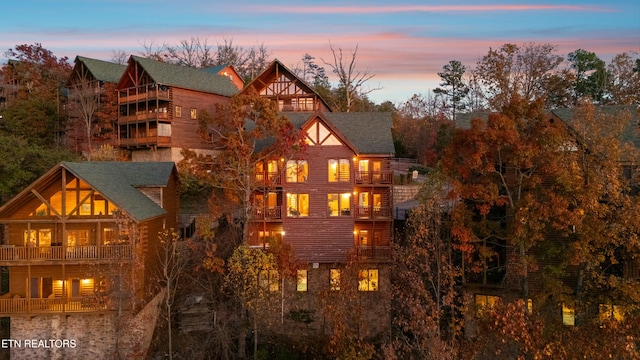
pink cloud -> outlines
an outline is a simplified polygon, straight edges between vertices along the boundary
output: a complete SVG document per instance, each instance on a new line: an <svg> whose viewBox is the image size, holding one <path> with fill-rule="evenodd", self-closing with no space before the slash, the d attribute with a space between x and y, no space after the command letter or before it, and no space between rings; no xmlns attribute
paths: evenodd
<svg viewBox="0 0 640 360"><path fill-rule="evenodd" d="M445 12L484 12L507 11L545 11L549 10L572 11L603 12L610 12L614 10L601 6L571 5L523 4L525 5L444 5L440 6L420 5L375 6L277 6L252 6L250 10L259 12L278 13L315 14L336 14L353 13L357 14L370 13L428 12L434 13Z"/></svg>

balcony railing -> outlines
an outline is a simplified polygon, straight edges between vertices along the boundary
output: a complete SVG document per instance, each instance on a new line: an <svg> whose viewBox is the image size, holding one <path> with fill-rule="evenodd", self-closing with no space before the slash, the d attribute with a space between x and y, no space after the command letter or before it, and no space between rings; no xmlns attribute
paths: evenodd
<svg viewBox="0 0 640 360"><path fill-rule="evenodd" d="M118 121L120 124L129 123L133 123L142 121L153 120L169 120L168 112L151 112L147 113L127 116L123 115L118 117Z"/></svg>
<svg viewBox="0 0 640 360"><path fill-rule="evenodd" d="M375 207L361 206L357 206L355 209L357 218L391 218L392 214L392 209L389 207Z"/></svg>
<svg viewBox="0 0 640 360"><path fill-rule="evenodd" d="M129 260L133 258L132 245L115 245L93 246L86 246L64 247L60 246L40 247L14 247L5 245L0 248L0 263L6 263L30 261L79 260Z"/></svg>
<svg viewBox="0 0 640 360"><path fill-rule="evenodd" d="M153 100L157 99L164 100L170 100L170 93L168 89L164 90L158 89L149 89L149 91L145 91L145 88L140 88L141 92L137 93L131 93L127 94L125 91L121 91L119 98L119 103L134 102L144 100Z"/></svg>
<svg viewBox="0 0 640 360"><path fill-rule="evenodd" d="M356 183L359 184L392 184L393 178L393 171L382 171L380 172L356 172Z"/></svg>
<svg viewBox="0 0 640 360"><path fill-rule="evenodd" d="M369 259L379 261L390 261L392 255L390 246L358 246L357 251L358 257L362 259Z"/></svg>
<svg viewBox="0 0 640 360"><path fill-rule="evenodd" d="M64 297L28 299L20 297L16 297L9 299L0 299L0 314L16 314L39 313L54 313L77 312L93 312L113 310L110 305L107 297L85 296L87 297Z"/></svg>
<svg viewBox="0 0 640 360"><path fill-rule="evenodd" d="M273 207L264 207L254 208L252 211L252 215L254 219L281 219L282 215L281 206L275 206Z"/></svg>
<svg viewBox="0 0 640 360"><path fill-rule="evenodd" d="M131 147L150 146L154 146L152 145L163 147L167 147L171 145L171 136L147 136L149 137L126 138L120 138L120 147Z"/></svg>
<svg viewBox="0 0 640 360"><path fill-rule="evenodd" d="M267 172L265 173L256 173L255 176L255 181L258 183L265 185L279 185L283 182L281 182L281 177L279 172Z"/></svg>

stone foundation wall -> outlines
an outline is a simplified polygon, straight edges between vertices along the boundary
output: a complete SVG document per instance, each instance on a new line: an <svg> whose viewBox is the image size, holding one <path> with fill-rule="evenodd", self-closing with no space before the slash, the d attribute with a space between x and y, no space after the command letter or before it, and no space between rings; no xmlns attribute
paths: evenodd
<svg viewBox="0 0 640 360"><path fill-rule="evenodd" d="M116 348L116 313L102 314L46 315L31 317L11 317L11 359L90 359L95 360L116 358L115 352Z"/></svg>
<svg viewBox="0 0 640 360"><path fill-rule="evenodd" d="M164 295L164 291L160 291L144 308L134 315L128 312L123 313L119 318L117 312L110 312L102 314L46 314L31 317L15 316L11 318L10 339L3 339L1 344L3 348L9 347L11 359L88 359L92 360L131 359L145 359L160 312L160 302Z"/></svg>
<svg viewBox="0 0 640 360"><path fill-rule="evenodd" d="M419 191L421 185L394 185L393 190L393 199L395 204L408 200L413 199Z"/></svg>

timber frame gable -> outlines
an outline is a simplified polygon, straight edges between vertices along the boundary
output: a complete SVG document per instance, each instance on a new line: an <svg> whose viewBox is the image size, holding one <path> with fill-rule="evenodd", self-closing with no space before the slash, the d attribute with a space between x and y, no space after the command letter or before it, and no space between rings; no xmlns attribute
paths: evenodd
<svg viewBox="0 0 640 360"><path fill-rule="evenodd" d="M97 81L101 83L112 83L117 84L127 68L125 65L80 56L76 56L74 62L75 64L71 74L67 82L68 87L85 80L92 82Z"/></svg>
<svg viewBox="0 0 640 360"><path fill-rule="evenodd" d="M256 78L245 86L244 93L247 89L252 88L259 94L275 102L280 112L296 112L300 111L304 112L321 111L332 111L324 99L308 84L303 80L298 77L278 60L276 59Z"/></svg>

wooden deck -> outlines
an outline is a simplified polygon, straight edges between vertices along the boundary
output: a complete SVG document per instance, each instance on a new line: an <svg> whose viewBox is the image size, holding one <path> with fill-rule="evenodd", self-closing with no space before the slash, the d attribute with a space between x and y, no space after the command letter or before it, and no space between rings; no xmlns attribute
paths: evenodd
<svg viewBox="0 0 640 360"><path fill-rule="evenodd" d="M4 245L0 249L0 265L4 266L28 264L59 261L74 262L82 262L86 260L96 261L103 260L107 262L114 261L129 260L133 259L133 249L131 245L84 246L68 247L59 246L39 247L16 247Z"/></svg>
<svg viewBox="0 0 640 360"><path fill-rule="evenodd" d="M107 297L71 297L73 298L62 297L58 298L34 299L20 298L0 299L0 314L5 315L18 315L62 313L76 313L99 312L114 310L109 304Z"/></svg>

